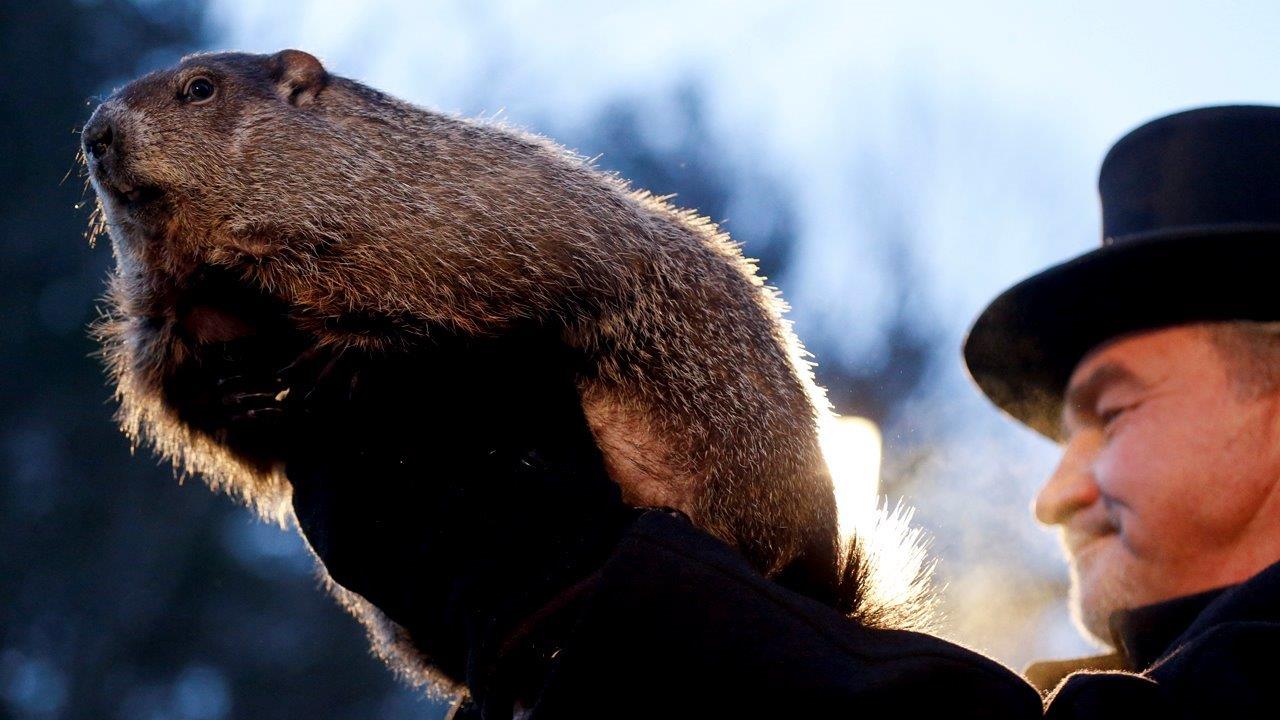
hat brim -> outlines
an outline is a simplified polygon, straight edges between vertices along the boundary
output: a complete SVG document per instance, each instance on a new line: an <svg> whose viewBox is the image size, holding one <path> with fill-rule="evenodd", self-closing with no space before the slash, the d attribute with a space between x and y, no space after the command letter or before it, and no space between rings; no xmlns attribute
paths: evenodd
<svg viewBox="0 0 1280 720"><path fill-rule="evenodd" d="M964 358L972 379L995 405L1049 439L1060 440L1063 394L1075 366L1088 352L1107 340L1136 331L1192 322L1232 320L1280 321L1280 225L1217 229L1195 229L1123 238L1030 277L1002 293L977 318L964 343Z"/></svg>

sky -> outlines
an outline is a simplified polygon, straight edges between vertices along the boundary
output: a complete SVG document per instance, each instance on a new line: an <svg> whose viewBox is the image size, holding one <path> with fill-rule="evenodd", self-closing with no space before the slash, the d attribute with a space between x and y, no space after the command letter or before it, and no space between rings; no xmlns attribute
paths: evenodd
<svg viewBox="0 0 1280 720"><path fill-rule="evenodd" d="M1280 103L1275 73L1280 6L1263 2L736 2L445 2L313 0L295 3L216 2L210 21L214 48L269 52L293 46L315 53L332 69L419 104L468 115L502 113L508 121L554 134L588 124L603 105L620 96L652 100L644 127L659 141L676 133L662 107L673 87L692 80L707 94L709 123L734 164L763 169L795 198L800 240L799 259L782 281L799 334L818 355L873 356L884 349L878 323L901 298L885 287L881 233L891 225L907 235L918 265L907 302L953 348L885 437L892 443L913 435L938 448L912 471L928 480L917 517L933 535L949 611L948 634L1017 667L1036 657L1089 653L1065 618L1065 572L1051 535L1035 526L1027 510L1036 487L1053 467L1055 447L997 414L967 383L958 350L967 326L995 294L1022 277L1097 246L1099 221L1095 186L1097 167L1110 144L1135 125L1169 112L1200 105L1245 102ZM731 233L735 216L749 218L752 205L744 200L723 221ZM1039 597L1034 611L1021 599Z"/></svg>

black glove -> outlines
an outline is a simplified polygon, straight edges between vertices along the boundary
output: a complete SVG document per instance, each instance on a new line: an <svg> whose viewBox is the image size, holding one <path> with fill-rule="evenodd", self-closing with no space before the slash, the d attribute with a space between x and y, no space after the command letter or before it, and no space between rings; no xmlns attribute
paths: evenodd
<svg viewBox="0 0 1280 720"><path fill-rule="evenodd" d="M499 665L530 653L526 643L536 619L567 599L602 564L639 511L623 504L583 416L571 369L564 356L537 343L508 341L436 350L425 358L348 359L344 363L359 370L331 372L334 382L300 397L291 412L307 418L285 465L300 529L336 583L364 597L409 633L417 647L445 674L466 684L481 705L507 706L524 690L493 681Z"/></svg>

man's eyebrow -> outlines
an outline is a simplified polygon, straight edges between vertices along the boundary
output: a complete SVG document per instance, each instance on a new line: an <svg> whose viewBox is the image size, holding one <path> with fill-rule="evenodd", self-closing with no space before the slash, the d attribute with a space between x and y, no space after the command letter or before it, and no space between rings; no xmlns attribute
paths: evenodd
<svg viewBox="0 0 1280 720"><path fill-rule="evenodd" d="M1072 411L1092 406L1103 387L1113 383L1127 383L1141 387L1145 385L1130 369L1118 363L1108 362L1093 370L1084 380L1069 387L1065 396L1062 411L1062 421L1064 426Z"/></svg>

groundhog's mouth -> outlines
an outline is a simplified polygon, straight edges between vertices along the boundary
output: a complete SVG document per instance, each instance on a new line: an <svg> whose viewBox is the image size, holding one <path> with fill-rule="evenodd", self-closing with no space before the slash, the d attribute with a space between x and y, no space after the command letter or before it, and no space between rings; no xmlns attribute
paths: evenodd
<svg viewBox="0 0 1280 720"><path fill-rule="evenodd" d="M115 201L130 208L137 208L147 205L160 198L163 193L158 187L147 185L137 185L124 181L108 181L103 184Z"/></svg>
<svg viewBox="0 0 1280 720"><path fill-rule="evenodd" d="M159 187L148 183L140 182L128 177L128 173L110 163L99 162L92 163L92 173L100 189L112 203L129 209L140 208L150 204L161 197L163 193Z"/></svg>

